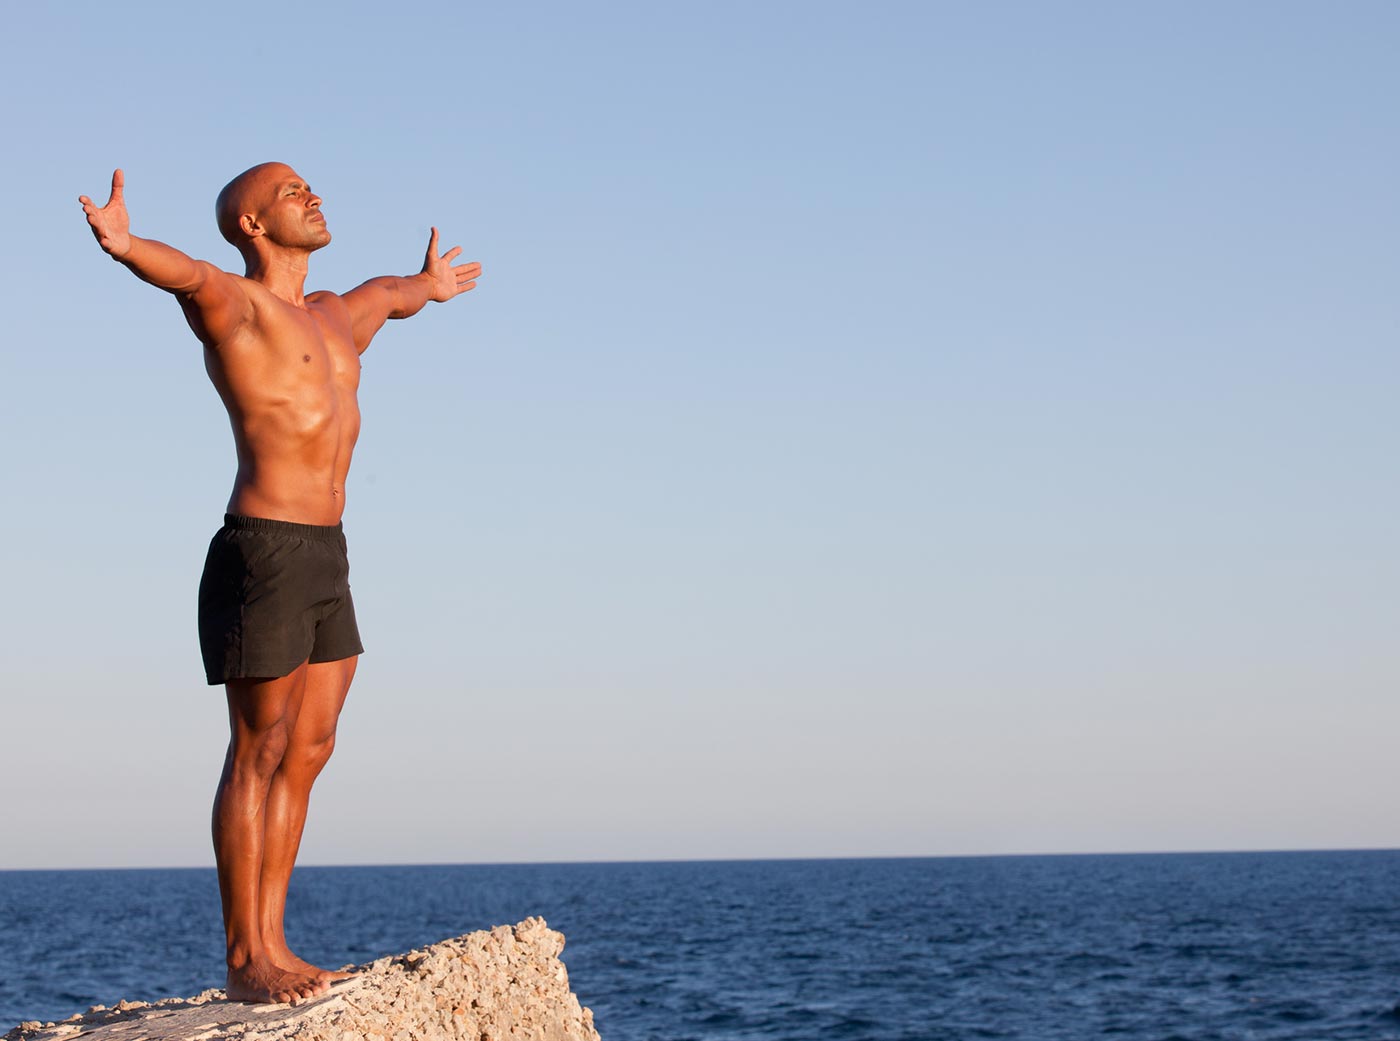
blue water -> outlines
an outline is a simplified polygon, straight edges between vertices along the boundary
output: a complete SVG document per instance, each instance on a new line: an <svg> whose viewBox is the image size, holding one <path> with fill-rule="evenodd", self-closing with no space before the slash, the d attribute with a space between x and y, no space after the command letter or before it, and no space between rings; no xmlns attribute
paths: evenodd
<svg viewBox="0 0 1400 1041"><path fill-rule="evenodd" d="M758 1039L801 1041L1010 1038L1043 1041L1059 1039L1400 1039L1400 851L558 865L303 868L294 877L287 928L293 946L322 965L362 961L537 913L569 937L564 956L576 994L593 1010L604 1041ZM217 891L212 870L0 872L0 1031L22 1019L58 1019L98 1002L189 994L222 983Z"/></svg>

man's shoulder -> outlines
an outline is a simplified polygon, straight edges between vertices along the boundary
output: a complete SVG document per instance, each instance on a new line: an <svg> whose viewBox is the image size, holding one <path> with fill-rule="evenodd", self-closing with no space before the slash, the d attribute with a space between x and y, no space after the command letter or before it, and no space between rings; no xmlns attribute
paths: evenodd
<svg viewBox="0 0 1400 1041"><path fill-rule="evenodd" d="M336 320L348 320L348 306L345 300L340 294L326 290L319 290L305 295L305 302L309 308L329 317L334 314Z"/></svg>
<svg viewBox="0 0 1400 1041"><path fill-rule="evenodd" d="M250 301L257 302L263 298L271 295L268 290L257 282L242 275L221 268L217 265L207 261L201 261L206 265L208 270L215 272L217 277L223 284L235 287L243 293Z"/></svg>

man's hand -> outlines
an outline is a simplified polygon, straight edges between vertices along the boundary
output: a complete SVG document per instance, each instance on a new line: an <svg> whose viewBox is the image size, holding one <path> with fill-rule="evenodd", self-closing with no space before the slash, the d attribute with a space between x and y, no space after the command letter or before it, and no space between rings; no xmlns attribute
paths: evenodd
<svg viewBox="0 0 1400 1041"><path fill-rule="evenodd" d="M84 195L79 197L92 231L102 249L115 259L121 259L131 249L131 240L129 232L129 219L123 196L124 178L122 170L117 168L112 177L111 194L106 205L99 209L90 197Z"/></svg>
<svg viewBox="0 0 1400 1041"><path fill-rule="evenodd" d="M438 229L432 227L422 274L428 275L432 283L429 299L439 302L443 302L474 287L476 278L481 275L481 263L469 263L453 267L451 262L462 253L462 247L454 247L442 255L438 256Z"/></svg>

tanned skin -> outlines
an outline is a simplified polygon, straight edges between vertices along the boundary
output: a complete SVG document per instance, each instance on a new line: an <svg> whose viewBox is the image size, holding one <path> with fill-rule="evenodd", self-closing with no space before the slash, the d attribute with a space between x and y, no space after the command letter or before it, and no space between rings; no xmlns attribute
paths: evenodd
<svg viewBox="0 0 1400 1041"><path fill-rule="evenodd" d="M414 276L375 278L344 294L304 291L310 254L331 242L318 197L290 166L269 162L244 172L224 189L217 204L220 229L244 256L246 275L231 274L159 242L130 235L122 170L114 171L109 201L100 208L86 195L79 200L101 249L141 279L174 295L204 349L205 367L227 410L237 448L238 470L227 509L229 513L316 525L336 525L345 509L345 483L360 425L357 397L362 354L387 319L412 317L430 301L444 302L473 288L482 268L476 263L453 265L459 246L439 255L437 228L432 230L422 271ZM231 1000L292 1003L320 994L346 974L322 970L290 952L283 931L284 904L314 782L332 753L338 717L355 672L356 656L338 661L301 665L286 677L231 680L226 686L231 737L213 809L213 836L226 934L227 994Z"/></svg>

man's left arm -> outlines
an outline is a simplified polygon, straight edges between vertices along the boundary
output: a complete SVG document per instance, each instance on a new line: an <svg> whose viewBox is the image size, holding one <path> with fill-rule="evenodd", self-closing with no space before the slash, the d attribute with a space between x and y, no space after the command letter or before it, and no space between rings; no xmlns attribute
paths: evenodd
<svg viewBox="0 0 1400 1041"><path fill-rule="evenodd" d="M451 264L462 252L461 247L453 247L444 254L438 255L438 229L433 227L422 271L412 277L384 276L371 279L341 296L350 313L355 345L358 352L363 353L386 320L406 318L418 313L429 301L444 302L473 288L482 270L480 263Z"/></svg>

